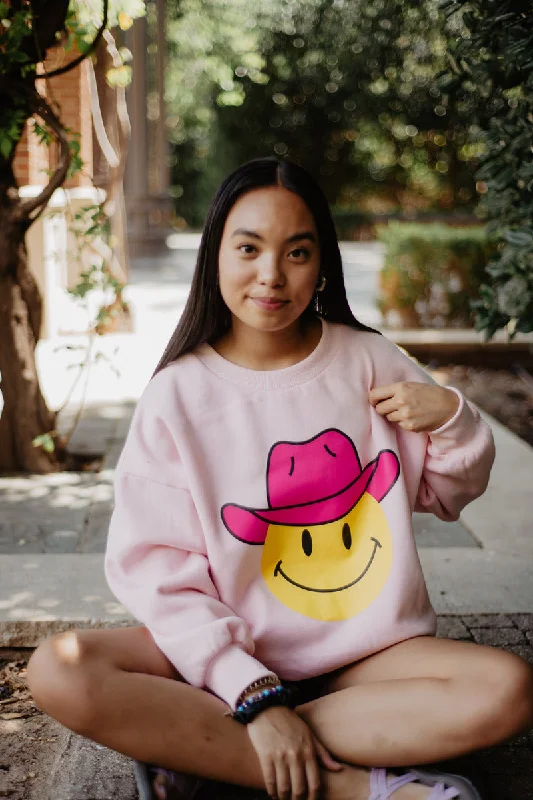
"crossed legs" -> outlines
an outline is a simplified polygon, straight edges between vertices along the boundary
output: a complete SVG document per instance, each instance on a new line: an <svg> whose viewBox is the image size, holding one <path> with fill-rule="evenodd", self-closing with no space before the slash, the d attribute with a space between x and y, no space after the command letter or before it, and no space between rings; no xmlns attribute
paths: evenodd
<svg viewBox="0 0 533 800"><path fill-rule="evenodd" d="M500 649L464 642L424 636L404 641L340 671L326 686L329 694L299 709L301 716L320 732L323 743L341 760L376 767L406 766L448 759L498 743L533 725L533 670L525 661Z"/></svg>
<svg viewBox="0 0 533 800"><path fill-rule="evenodd" d="M533 673L526 661L496 648L430 637L418 637L400 643L334 674L326 687L327 694L296 709L335 758L353 766L353 777L363 787L364 772L355 766L397 767L443 760L501 742L533 725ZM137 759L178 771L250 787L264 788L260 765L245 728L224 714L228 707L213 695L184 683L144 627L66 632L47 640L34 652L28 667L28 683L38 706L67 727L102 744ZM328 798L347 797L344 787L351 773L325 774ZM350 796L367 798L364 788Z"/></svg>

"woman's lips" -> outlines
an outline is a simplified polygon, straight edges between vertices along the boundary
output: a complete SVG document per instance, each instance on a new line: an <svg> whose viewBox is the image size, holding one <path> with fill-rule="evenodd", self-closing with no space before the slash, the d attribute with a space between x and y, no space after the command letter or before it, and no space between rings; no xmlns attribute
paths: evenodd
<svg viewBox="0 0 533 800"><path fill-rule="evenodd" d="M281 308L286 305L288 301L280 300L274 298L253 297L249 298L257 305L261 308L265 310L277 310Z"/></svg>

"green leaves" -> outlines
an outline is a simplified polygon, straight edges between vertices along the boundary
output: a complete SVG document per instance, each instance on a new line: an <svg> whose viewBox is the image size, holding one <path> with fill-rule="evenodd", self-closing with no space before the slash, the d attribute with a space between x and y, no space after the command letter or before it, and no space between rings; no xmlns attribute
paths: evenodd
<svg viewBox="0 0 533 800"><path fill-rule="evenodd" d="M506 230L504 234L506 240L511 244L517 247L527 247L533 243L533 230L523 229L518 230Z"/></svg>
<svg viewBox="0 0 533 800"><path fill-rule="evenodd" d="M400 319L404 325L428 328L447 326L469 326L473 321L469 300L477 296L482 282L485 278L485 266L491 247L487 241L485 228L479 227L461 227L457 228L440 223L406 223L390 222L385 226L378 226L377 238L386 244L386 254L385 263L380 275L380 292L379 307L387 322L394 325Z"/></svg>
<svg viewBox="0 0 533 800"><path fill-rule="evenodd" d="M483 130L485 152L480 159L476 179L488 187L482 201L489 222L487 229L493 241L501 243L496 256L486 268L493 282L481 289L479 301L474 304L478 329L483 330L489 338L500 328L505 327L511 335L533 330L533 158L531 128L533 117L533 62L531 52L533 42L529 22L531 3L502 0L497 3L484 0L455 0L444 5L458 11L458 17L467 7L470 13L462 13L462 23L468 28L468 35L450 43L450 57L454 62L463 64L468 70L469 91L485 101L486 111L481 105L473 119ZM466 84L464 73L460 79Z"/></svg>
<svg viewBox="0 0 533 800"><path fill-rule="evenodd" d="M0 133L0 154L6 161L10 155L14 145L14 141L8 137Z"/></svg>
<svg viewBox="0 0 533 800"><path fill-rule="evenodd" d="M428 207L448 209L453 201L468 206L475 195L471 164L479 154L467 148L480 137L471 127L471 100L465 101L464 110L456 103L454 86L439 87L436 77L447 65L447 38L451 36L434 0L372 0L368 3L324 0L260 1L246 3L241 0L184 0L170 5L169 40L169 131L174 150L173 181L180 190L177 208L190 224L201 224L208 203L220 179L237 164L259 155L276 154L292 158L307 167L319 180L331 202L353 209L371 193L401 208L403 196L420 198Z"/></svg>
<svg viewBox="0 0 533 800"><path fill-rule="evenodd" d="M3 2L0 6L0 74L21 73L21 65L30 64L30 58L24 50L24 40L32 35L32 13L29 5L24 5L20 10L14 10Z"/></svg>
<svg viewBox="0 0 533 800"><path fill-rule="evenodd" d="M13 156L14 150L22 134L23 129L27 114L22 107L16 105L11 108L8 107L0 108L0 157L7 161Z"/></svg>
<svg viewBox="0 0 533 800"><path fill-rule="evenodd" d="M49 129L39 123L35 119L34 124L34 132L38 138L40 143L50 146L53 140L53 137Z"/></svg>
<svg viewBox="0 0 533 800"><path fill-rule="evenodd" d="M69 27L81 40L85 35L92 39L97 27L96 21L101 17L102 0L71 0L71 18L69 22ZM111 29L118 25L122 30L128 30L134 20L146 14L146 4L141 0L110 0L108 15L108 24Z"/></svg>
<svg viewBox="0 0 533 800"><path fill-rule="evenodd" d="M50 433L45 433L35 437L32 441L32 445L35 447L41 447L45 452L49 453L53 453L55 450L55 443L53 438Z"/></svg>
<svg viewBox="0 0 533 800"><path fill-rule="evenodd" d="M80 133L72 131L71 129L65 129L70 136L69 145L71 156L68 172L68 177L71 177L82 170L84 163L80 155L81 148L80 139Z"/></svg>
<svg viewBox="0 0 533 800"><path fill-rule="evenodd" d="M68 289L69 294L83 303L91 292L97 290L101 292L112 294L115 299L120 296L125 286L113 274L105 258L95 255L94 262L88 267L83 266L81 253L91 247L92 242L107 243L110 233L110 220L105 212L103 203L84 205L73 215L68 227L69 232L75 240L76 247L71 256L79 264L79 279L76 285ZM117 312L103 308L98 311L94 324L95 329L108 323Z"/></svg>

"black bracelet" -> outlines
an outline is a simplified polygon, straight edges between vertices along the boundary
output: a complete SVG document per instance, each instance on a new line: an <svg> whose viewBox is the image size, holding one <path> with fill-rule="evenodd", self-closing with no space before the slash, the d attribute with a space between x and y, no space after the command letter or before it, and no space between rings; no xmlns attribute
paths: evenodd
<svg viewBox="0 0 533 800"><path fill-rule="evenodd" d="M248 724L261 712L267 708L277 706L290 706L292 695L292 691L282 686L278 686L273 689L264 690L261 694L239 705L233 713L232 718L243 724Z"/></svg>

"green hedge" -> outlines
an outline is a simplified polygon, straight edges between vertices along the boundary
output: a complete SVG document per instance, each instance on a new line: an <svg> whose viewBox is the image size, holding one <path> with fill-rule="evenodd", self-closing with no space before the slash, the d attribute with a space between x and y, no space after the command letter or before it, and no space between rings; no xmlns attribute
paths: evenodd
<svg viewBox="0 0 533 800"><path fill-rule="evenodd" d="M446 327L474 327L474 318L469 302L479 296L479 287L487 278L485 269L495 245L489 243L484 226L454 227L439 223L411 223L391 222L386 226L378 226L376 230L377 239L386 245L385 262L380 275L380 290L378 306L384 318L384 322L391 327L439 328Z"/></svg>
<svg viewBox="0 0 533 800"><path fill-rule="evenodd" d="M415 217L409 217L401 207L384 212L372 212L360 209L346 209L333 206L331 210L339 240L352 241L367 241L375 239L378 226L382 226L392 222L417 223L417 222L426 224L438 222L448 225L468 226L476 223L476 216L469 210L444 211L439 209L427 209L417 210Z"/></svg>

